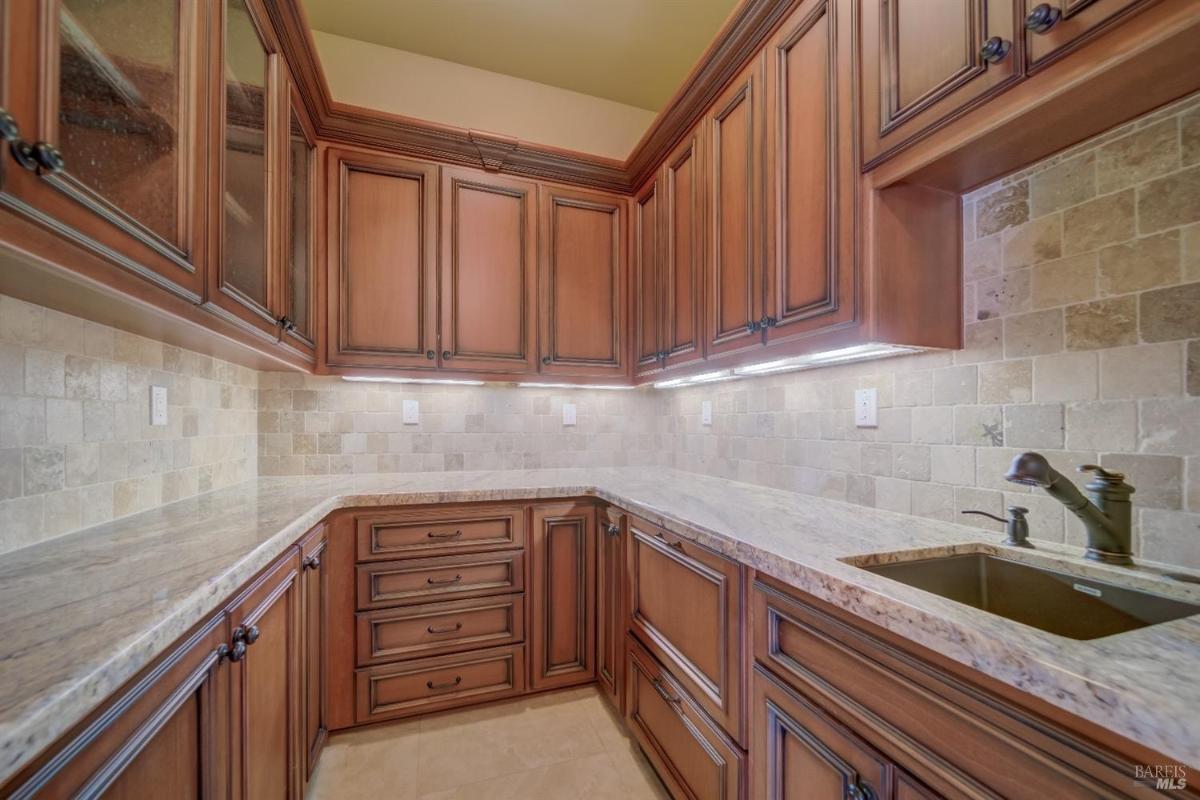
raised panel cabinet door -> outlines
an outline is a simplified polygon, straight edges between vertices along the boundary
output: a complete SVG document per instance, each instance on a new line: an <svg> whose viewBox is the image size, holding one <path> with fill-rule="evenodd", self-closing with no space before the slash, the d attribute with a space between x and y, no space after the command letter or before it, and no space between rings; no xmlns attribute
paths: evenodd
<svg viewBox="0 0 1200 800"><path fill-rule="evenodd" d="M597 657L597 678L603 692L619 710L624 706L624 653L625 631L624 598L624 543L626 536L626 516L618 509L608 506L597 509L598 573L596 595Z"/></svg>
<svg viewBox="0 0 1200 800"><path fill-rule="evenodd" d="M707 307L707 350L710 355L759 345L763 340L761 329L763 290L764 233L763 172L764 148L763 94L763 57L756 57L715 102L705 119L710 152L708 182L709 227Z"/></svg>
<svg viewBox="0 0 1200 800"><path fill-rule="evenodd" d="M991 0L861 0L862 127L863 159L868 168L890 153L934 129L1022 76L1017 3Z"/></svg>
<svg viewBox="0 0 1200 800"><path fill-rule="evenodd" d="M381 154L330 148L327 152L328 244L326 363L333 367L435 368L437 364L437 332L436 215L437 166Z"/></svg>
<svg viewBox="0 0 1200 800"><path fill-rule="evenodd" d="M96 715L61 741L57 750L5 786L12 798L100 797L128 800L156 797L207 799L228 797L229 742L228 733L229 652L228 629L222 614L206 622L121 690Z"/></svg>
<svg viewBox="0 0 1200 800"><path fill-rule="evenodd" d="M305 765L303 737L303 648L301 565L299 550L295 547L235 599L227 611L231 640L231 689L232 741L231 772L234 798L241 800L265 800L301 797Z"/></svg>
<svg viewBox="0 0 1200 800"><path fill-rule="evenodd" d="M590 503L577 502L537 506L533 508L531 551L532 564L530 641L531 645L530 684L534 690L592 682L595 678L595 509Z"/></svg>
<svg viewBox="0 0 1200 800"><path fill-rule="evenodd" d="M1152 0L1022 0L1023 16L1021 22L1024 29L1027 61L1031 69L1037 69L1065 54L1102 29L1110 26L1129 14L1151 4Z"/></svg>
<svg viewBox="0 0 1200 800"><path fill-rule="evenodd" d="M662 263L659 179L657 175L652 177L636 196L633 205L633 263L635 374L641 376L661 371L665 356L662 346L664 298L662 291L661 270Z"/></svg>
<svg viewBox="0 0 1200 800"><path fill-rule="evenodd" d="M766 334L768 341L828 331L855 321L855 186L859 175L856 166L850 23L853 0L804 0L767 45L767 147L768 262L766 273Z"/></svg>
<svg viewBox="0 0 1200 800"><path fill-rule="evenodd" d="M663 256L662 279L664 288L663 345L666 366L673 367L700 359L704 357L703 324L703 189L701 139L702 127L698 127L693 133L684 139L668 157L662 168L663 200Z"/></svg>
<svg viewBox="0 0 1200 800"><path fill-rule="evenodd" d="M441 183L441 364L443 368L522 374L537 373L537 304L536 300L537 184L473 170L443 167Z"/></svg>
<svg viewBox="0 0 1200 800"><path fill-rule="evenodd" d="M760 666L755 666L753 681L753 729L750 752L756 753L752 763L752 796L766 800L827 800L831 798L870 798L888 800L894 796L895 767L880 754L805 698L794 692Z"/></svg>
<svg viewBox="0 0 1200 800"><path fill-rule="evenodd" d="M327 700L326 696L329 569L327 562L328 526L322 524L300 541L302 638L303 727L302 748L304 781L310 779L318 757L328 735Z"/></svg>
<svg viewBox="0 0 1200 800"><path fill-rule="evenodd" d="M543 186L540 196L540 264L541 372L555 375L620 377L627 374L624 333L625 329L626 240L625 233L626 199L620 196Z"/></svg>
<svg viewBox="0 0 1200 800"><path fill-rule="evenodd" d="M110 3L87 0L26 0L4 3L3 42L6 81L3 104L19 128L12 157L6 151L0 171L0 205L44 225L59 236L187 300L198 303L203 297L208 247L206 221L207 68L209 55L210 4L175 0L145 0L135 3Z"/></svg>

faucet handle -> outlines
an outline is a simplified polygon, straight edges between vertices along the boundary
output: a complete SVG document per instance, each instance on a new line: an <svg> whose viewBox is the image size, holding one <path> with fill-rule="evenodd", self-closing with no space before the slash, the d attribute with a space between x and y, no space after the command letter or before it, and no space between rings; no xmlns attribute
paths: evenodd
<svg viewBox="0 0 1200 800"><path fill-rule="evenodd" d="M1114 483L1120 483L1124 481L1125 474L1108 470L1098 465L1090 464L1082 464L1075 467L1079 473L1091 472L1095 473L1097 479Z"/></svg>

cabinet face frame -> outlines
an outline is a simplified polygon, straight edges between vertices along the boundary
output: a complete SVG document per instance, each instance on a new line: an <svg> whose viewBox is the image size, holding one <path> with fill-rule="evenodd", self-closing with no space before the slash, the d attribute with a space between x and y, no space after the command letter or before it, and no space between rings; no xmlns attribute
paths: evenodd
<svg viewBox="0 0 1200 800"><path fill-rule="evenodd" d="M175 133L180 147L177 171L180 186L175 197L179 227L175 241L168 240L71 174L69 157L61 174L36 174L21 168L5 151L0 168L0 206L37 223L58 236L192 303L203 300L208 249L206 153L207 94L209 63L215 45L209 41L210 16L208 3L180 3L178 100L182 108L182 128ZM59 144L60 66L59 0L25 0L5 2L0 10L3 15L3 104L14 117L24 141Z"/></svg>
<svg viewBox="0 0 1200 800"><path fill-rule="evenodd" d="M446 369L537 374L537 248L538 184L469 169L442 166L441 171L441 214L440 287L440 366ZM459 326L470 324L486 326L487 321L467 321L458 309L459 267L460 194L461 190L483 192L514 199L519 203L520 213L517 233L521 276L517 301L520 305L519 315L518 350L509 353L489 352L472 352L459 346ZM477 235L469 226L463 225L468 237Z"/></svg>
<svg viewBox="0 0 1200 800"><path fill-rule="evenodd" d="M663 316L665 296L663 291L662 204L659 175L655 174L635 196L632 206L632 290L634 294L633 336L634 346L633 364L636 376L658 373L663 367L663 335L665 331Z"/></svg>
<svg viewBox="0 0 1200 800"><path fill-rule="evenodd" d="M301 577L303 700L302 716L305 784L310 780L318 758L328 737L328 701L327 696L329 603L328 526L324 523L307 535L299 544Z"/></svg>
<svg viewBox="0 0 1200 800"><path fill-rule="evenodd" d="M668 157L662 168L663 198L666 206L662 210L662 242L663 328L662 336L667 368L703 359L705 354L704 313L705 238L704 233L705 214L704 203L706 181L703 139L703 125L699 125ZM676 219L682 213L690 221L685 236L690 257L688 264L679 264L677 258L682 242L676 229ZM687 270L691 288L683 304L678 303L677 289L681 268ZM680 191L678 176L686 163L691 169L690 190L686 194ZM677 340L676 333L680 320L683 316L691 319L691 338Z"/></svg>
<svg viewBox="0 0 1200 800"><path fill-rule="evenodd" d="M318 224L316 211L320 203L318 175L319 163L315 130L296 84L290 77L287 83L289 102L283 105L284 156L282 168L282 196L280 208L287 211L280 214L281 236L281 276L276 304L281 316L292 317L294 312L287 294L291 268L290 259L292 192L290 165L290 135L292 115L299 122L302 134L307 143L306 190L308 194L307 213L308 290L307 307L308 331L302 331L297 327L281 331L283 340L304 351L310 361L314 358L317 345L318 316L317 285Z"/></svg>

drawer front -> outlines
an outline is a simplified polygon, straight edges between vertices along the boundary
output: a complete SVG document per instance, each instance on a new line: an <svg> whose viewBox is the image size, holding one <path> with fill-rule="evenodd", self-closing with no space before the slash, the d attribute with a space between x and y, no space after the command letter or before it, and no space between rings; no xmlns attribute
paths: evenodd
<svg viewBox="0 0 1200 800"><path fill-rule="evenodd" d="M356 722L363 723L383 719L406 716L520 694L525 690L525 658L523 645L518 645L360 669L356 673Z"/></svg>
<svg viewBox="0 0 1200 800"><path fill-rule="evenodd" d="M477 648L516 644L524 639L524 606L522 594L497 596L357 613L357 665L362 666Z"/></svg>
<svg viewBox="0 0 1200 800"><path fill-rule="evenodd" d="M491 554L478 554L371 563L357 566L357 594L359 611L384 607L425 603L443 599L455 599L518 592L524 589L524 560L522 551L508 551Z"/></svg>
<svg viewBox="0 0 1200 800"><path fill-rule="evenodd" d="M1115 795L1150 796L1131 780L1135 764L1119 765L1118 759L1076 739L1063 729L1052 730L1051 724L920 660L767 583L756 581L753 597L753 646L755 659L797 691L825 709L942 796L1091 798Z"/></svg>
<svg viewBox="0 0 1200 800"><path fill-rule="evenodd" d="M358 561L384 560L402 557L419 557L470 550L474 552L522 547L524 543L525 516L523 507L507 506L396 512L384 515L365 515L356 518L357 544Z"/></svg>
<svg viewBox="0 0 1200 800"><path fill-rule="evenodd" d="M739 564L634 517L629 517L627 547L628 608L630 629L737 742L744 742L745 724L742 716L744 694L743 655L744 649L744 572Z"/></svg>
<svg viewBox="0 0 1200 800"><path fill-rule="evenodd" d="M630 730L674 797L696 798L700 800L734 800L742 796L746 756L718 727L644 648L630 637L627 649L626 719Z"/></svg>

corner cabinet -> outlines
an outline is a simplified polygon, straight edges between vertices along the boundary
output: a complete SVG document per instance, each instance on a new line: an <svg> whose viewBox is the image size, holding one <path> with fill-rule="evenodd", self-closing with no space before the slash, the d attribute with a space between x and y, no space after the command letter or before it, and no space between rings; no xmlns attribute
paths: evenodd
<svg viewBox="0 0 1200 800"><path fill-rule="evenodd" d="M302 748L304 779L306 783L311 777L321 751L327 739L329 726L327 689L328 663L328 607L329 601L328 526L323 523L299 542L300 567L301 571L300 584L302 612L302 656L303 676L302 709L303 729Z"/></svg>
<svg viewBox="0 0 1200 800"><path fill-rule="evenodd" d="M536 505L532 512L531 642L530 689L537 690L587 683L595 681L595 568L596 562L595 507L587 502Z"/></svg>

